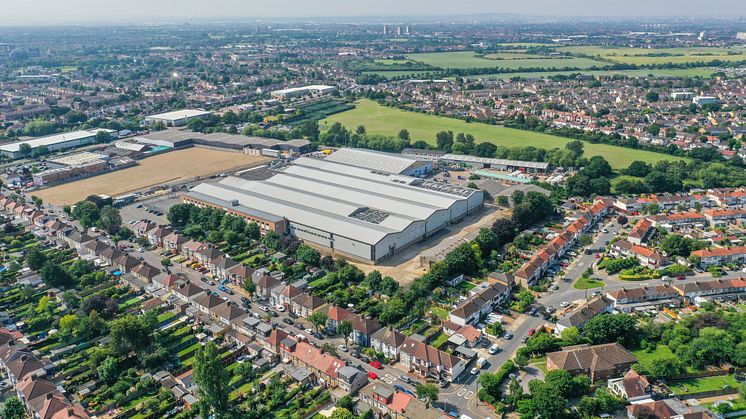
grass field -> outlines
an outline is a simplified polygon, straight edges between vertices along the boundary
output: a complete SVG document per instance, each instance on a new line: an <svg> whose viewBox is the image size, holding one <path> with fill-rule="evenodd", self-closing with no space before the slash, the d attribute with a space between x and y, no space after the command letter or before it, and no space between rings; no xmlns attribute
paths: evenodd
<svg viewBox="0 0 746 419"><path fill-rule="evenodd" d="M644 364L649 364L659 359L664 358L673 357L674 355L668 346L662 344L658 344L653 352L649 352L643 349L634 351L631 353L637 358L639 363Z"/></svg>
<svg viewBox="0 0 746 419"><path fill-rule="evenodd" d="M549 149L562 147L569 139L538 133L479 123L468 123L457 119L417 113L382 106L371 100L361 100L353 110L333 115L321 121L321 126L328 125L338 121L351 130L360 125L364 125L368 133L391 135L395 135L404 127L409 131L413 141L422 139L434 145L436 132L451 130L456 134L461 132L474 134L478 142L486 141L505 146L532 146ZM584 142L586 156L602 155L616 169L627 167L634 159L652 163L662 160L677 160L676 157L664 154L600 144L595 144Z"/></svg>
<svg viewBox="0 0 746 419"><path fill-rule="evenodd" d="M733 375L728 375L724 376L707 377L681 381L678 381L674 383L669 383L669 388L676 394L686 394L697 393L707 391L719 390L725 388L737 388L739 384L735 379Z"/></svg>
<svg viewBox="0 0 746 419"><path fill-rule="evenodd" d="M72 204L95 194L104 194L115 196L157 185L225 171L232 168L251 165L269 160L263 157L201 148L191 148L175 151L143 159L138 166L117 171L37 191L32 193L45 201L58 205Z"/></svg>
<svg viewBox="0 0 746 419"><path fill-rule="evenodd" d="M496 53L492 53L484 55L484 59L495 60L502 60L525 59L544 59L545 56L533 54L529 54L524 51L516 50L515 52L511 51L503 51Z"/></svg>
<svg viewBox="0 0 746 419"><path fill-rule="evenodd" d="M696 77L709 78L713 74L714 70L707 67L699 67L687 69L655 69L633 70L615 70L611 71L601 70L556 71L528 72L517 72L475 75L466 77L472 79L510 79L514 77L533 78L575 74L580 73L586 75L625 75L631 77L644 77L648 76L659 77Z"/></svg>
<svg viewBox="0 0 746 419"><path fill-rule="evenodd" d="M746 60L746 48L716 48L702 47L680 48L665 48L655 49L594 46L572 46L559 48L558 51L589 56L595 56L621 63L644 65L671 63L688 63L702 61L706 62L717 60L733 62Z"/></svg>
<svg viewBox="0 0 746 419"><path fill-rule="evenodd" d="M411 54L407 56L410 59L441 68L455 68L459 69L470 68L492 68L497 67L509 69L532 68L562 69L563 68L589 68L595 65L600 66L607 65L602 62L585 58L545 58L500 60L488 59L476 56L473 51L460 51L456 52L420 53Z"/></svg>

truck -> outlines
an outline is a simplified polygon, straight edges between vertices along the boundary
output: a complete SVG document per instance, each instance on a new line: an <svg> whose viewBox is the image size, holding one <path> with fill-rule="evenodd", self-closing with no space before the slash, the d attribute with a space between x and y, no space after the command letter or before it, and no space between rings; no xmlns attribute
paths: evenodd
<svg viewBox="0 0 746 419"><path fill-rule="evenodd" d="M479 369L482 369L487 363L488 362L487 359L479 357L476 363L476 367Z"/></svg>

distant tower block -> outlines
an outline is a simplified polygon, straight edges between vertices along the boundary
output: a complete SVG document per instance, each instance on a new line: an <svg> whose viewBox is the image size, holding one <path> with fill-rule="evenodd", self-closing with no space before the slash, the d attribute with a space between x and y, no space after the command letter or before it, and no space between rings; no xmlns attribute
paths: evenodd
<svg viewBox="0 0 746 419"><path fill-rule="evenodd" d="M383 25L383 35L388 35L388 29L387 25Z"/></svg>

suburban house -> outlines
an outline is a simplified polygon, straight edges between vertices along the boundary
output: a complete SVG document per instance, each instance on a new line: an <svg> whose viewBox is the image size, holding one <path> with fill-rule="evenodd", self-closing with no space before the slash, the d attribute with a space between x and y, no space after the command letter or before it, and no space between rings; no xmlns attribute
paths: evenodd
<svg viewBox="0 0 746 419"><path fill-rule="evenodd" d="M561 318L557 323L555 329L555 333L559 334L564 330L571 327L582 329L586 322L599 315L611 312L614 306L613 301L612 301L604 296L599 296L590 299L575 310Z"/></svg>
<svg viewBox="0 0 746 419"><path fill-rule="evenodd" d="M632 228L628 236L627 240L631 243L635 245L641 245L648 240L655 230L652 222L648 219L642 219Z"/></svg>
<svg viewBox="0 0 746 419"><path fill-rule="evenodd" d="M288 359L294 364L300 364L314 374L310 381L329 388L338 386L339 370L347 365L344 361L330 354L324 352L320 349L303 340L299 341L290 337L286 337L280 341L279 346L282 357Z"/></svg>
<svg viewBox="0 0 746 419"><path fill-rule="evenodd" d="M392 327L384 327L373 333L370 340L371 342L371 347L377 351L383 353L386 358L397 360L399 359L399 352L400 348L403 344L406 337L405 335L399 332Z"/></svg>
<svg viewBox="0 0 746 419"><path fill-rule="evenodd" d="M634 369L630 369L623 377L608 380L607 387L611 393L625 399L632 404L636 404L644 402L652 401L653 393L653 387L647 378L637 373Z"/></svg>
<svg viewBox="0 0 746 419"><path fill-rule="evenodd" d="M303 318L307 318L314 312L326 304L325 300L321 298L308 293L303 292L292 300L290 306L291 312Z"/></svg>
<svg viewBox="0 0 746 419"><path fill-rule="evenodd" d="M466 367L464 360L407 336L400 350L400 362L412 372L418 376L423 378L430 377L436 379L443 379L450 382L454 381L464 370Z"/></svg>
<svg viewBox="0 0 746 419"><path fill-rule="evenodd" d="M681 296L686 298L690 302L698 305L708 299L713 298L718 300L733 299L746 296L746 279L742 278L725 279L719 278L714 280L704 281L695 281L682 284L676 284L672 287L678 291Z"/></svg>
<svg viewBox="0 0 746 419"><path fill-rule="evenodd" d="M610 291L606 294L606 298L613 302L614 309L621 311L628 312L640 307L659 307L670 304L677 304L680 299L680 294L676 289L669 285L657 285L653 286L643 286L635 288L623 288L616 290Z"/></svg>
<svg viewBox="0 0 746 419"><path fill-rule="evenodd" d="M353 330L350 337L353 342L361 346L366 347L370 347L370 339L372 334L380 329L381 325L376 320L364 318L356 314L351 316L350 320Z"/></svg>
<svg viewBox="0 0 746 419"><path fill-rule="evenodd" d="M691 252L692 255L700 258L700 265L704 267L712 265L721 265L729 263L736 263L738 264L746 262L746 246L733 246L735 247L725 248L703 249Z"/></svg>
<svg viewBox="0 0 746 419"><path fill-rule="evenodd" d="M510 297L511 285L500 282L489 283L485 282L476 287L470 291L470 296L465 300L457 305L449 314L448 319L452 322L462 326L477 323L481 317L490 313L497 307L508 301Z"/></svg>
<svg viewBox="0 0 746 419"><path fill-rule="evenodd" d="M667 258L666 258L658 252L652 249L642 246L633 244L626 240L617 240L612 245L609 254L616 257L633 257L637 258L641 265L652 269L659 268L667 262Z"/></svg>
<svg viewBox="0 0 746 419"><path fill-rule="evenodd" d="M416 418L419 419L439 419L443 416L437 409L430 409L421 401L414 396L403 392L397 391L390 385L376 379L359 391L360 402L371 408L375 418L406 419ZM360 415L366 412L368 408L353 413Z"/></svg>
<svg viewBox="0 0 746 419"><path fill-rule="evenodd" d="M618 376L627 370L637 361L636 357L617 342L592 346L587 344L564 347L561 351L546 353L546 366L548 370L565 370L574 375L588 375L592 382L609 379Z"/></svg>
<svg viewBox="0 0 746 419"><path fill-rule="evenodd" d="M344 320L348 320L354 314L349 311L343 308L336 306L329 306L327 313L327 320L326 329L332 333L336 333L340 322Z"/></svg>

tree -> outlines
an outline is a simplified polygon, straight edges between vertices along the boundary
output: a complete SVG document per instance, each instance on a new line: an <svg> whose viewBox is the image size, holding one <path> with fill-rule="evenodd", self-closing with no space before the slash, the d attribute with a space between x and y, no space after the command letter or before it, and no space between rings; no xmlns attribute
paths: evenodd
<svg viewBox="0 0 746 419"><path fill-rule="evenodd" d="M89 228L95 226L99 219L100 215L100 211L97 205L93 202L86 200L77 203L73 209L71 214L73 218L79 221L84 228Z"/></svg>
<svg viewBox="0 0 746 419"><path fill-rule="evenodd" d="M261 234L259 226L256 222L250 222L246 224L245 229L245 233L248 238L252 240L258 240L261 238Z"/></svg>
<svg viewBox="0 0 746 419"><path fill-rule="evenodd" d="M399 139L409 141L410 139L410 134L408 130L406 129L401 129L398 134L398 137Z"/></svg>
<svg viewBox="0 0 746 419"><path fill-rule="evenodd" d="M314 311L308 318L308 319L314 326L317 332L318 332L321 326L326 324L328 318L327 316L324 312L320 311Z"/></svg>
<svg viewBox="0 0 746 419"><path fill-rule="evenodd" d="M353 330L353 328L351 322L347 320L344 320L340 321L337 327L337 332L343 337L345 342L345 346L347 346L347 344L349 337Z"/></svg>
<svg viewBox="0 0 746 419"><path fill-rule="evenodd" d="M516 296L518 300L517 303L517 311L523 312L535 301L535 297L533 293L529 290L523 289Z"/></svg>
<svg viewBox="0 0 746 419"><path fill-rule="evenodd" d="M437 386L432 384L421 384L416 386L416 391L417 397L421 399L425 399L426 406L429 407L433 403L437 401L438 399L439 390Z"/></svg>
<svg viewBox="0 0 746 419"><path fill-rule="evenodd" d="M339 408L344 408L350 410L351 412L354 408L355 403L351 395L348 394L343 397L337 402L336 407Z"/></svg>
<svg viewBox="0 0 746 419"><path fill-rule="evenodd" d="M652 91L648 91L645 96L647 102L655 102L659 101L659 93Z"/></svg>
<svg viewBox="0 0 746 419"><path fill-rule="evenodd" d="M60 288L69 286L73 284L73 279L59 264L48 263L39 272L42 279L48 286Z"/></svg>
<svg viewBox="0 0 746 419"><path fill-rule="evenodd" d="M676 357L662 357L664 358L659 358L645 367L652 376L661 379L668 379L686 373L686 368L682 361Z"/></svg>
<svg viewBox="0 0 746 419"><path fill-rule="evenodd" d="M43 267L47 260L45 254L37 247L33 247L26 253L25 258L26 263L29 268L35 271L37 271Z"/></svg>
<svg viewBox="0 0 746 419"><path fill-rule="evenodd" d="M200 401L199 408L201 416L206 418L213 416L217 418L222 418L229 417L232 410L232 406L229 400L229 375L223 366L219 351L213 342L209 342L198 349L195 358L193 373L194 379L198 386L198 392Z"/></svg>
<svg viewBox="0 0 746 419"><path fill-rule="evenodd" d="M516 377L510 379L508 386L507 399L508 404L513 405L517 404L517 403L523 396L523 389L521 385L518 381Z"/></svg>
<svg viewBox="0 0 746 419"><path fill-rule="evenodd" d="M110 205L106 205L101 209L98 223L99 227L103 229L110 234L116 234L121 227L122 223L122 218L118 209Z"/></svg>
<svg viewBox="0 0 746 419"><path fill-rule="evenodd" d="M648 175L652 170L652 166L648 163L641 161L637 160L632 162L624 172L628 175L638 177L644 177Z"/></svg>
<svg viewBox="0 0 746 419"><path fill-rule="evenodd" d="M565 344L569 345L573 345L577 344L580 340L580 333L577 327L573 326L562 330L561 334L561 338Z"/></svg>
<svg viewBox="0 0 746 419"><path fill-rule="evenodd" d="M112 137L111 136L107 131L101 130L96 133L96 134L95 138L97 143L106 143L110 141Z"/></svg>
<svg viewBox="0 0 746 419"><path fill-rule="evenodd" d="M107 383L111 384L117 378L119 366L115 357L109 356L100 364L96 370L100 379Z"/></svg>
<svg viewBox="0 0 746 419"><path fill-rule="evenodd" d="M3 407L0 411L0 417L4 419L26 419L26 413L24 405L22 401L17 397L10 397L4 401Z"/></svg>
<svg viewBox="0 0 746 419"><path fill-rule="evenodd" d="M113 320L110 324L110 331L109 335L111 348L118 353L123 355L133 351L139 354L148 349L152 342L151 336L153 331L149 324L140 316L126 315Z"/></svg>
<svg viewBox="0 0 746 419"><path fill-rule="evenodd" d="M693 239L676 234L669 234L661 241L661 249L669 256L677 256L688 257L697 246L695 240Z"/></svg>
<svg viewBox="0 0 746 419"><path fill-rule="evenodd" d="M481 228L479 233L475 240L477 244L478 244L483 255L489 255L491 251L499 248L501 244L500 240L495 232L490 229L486 228Z"/></svg>
<svg viewBox="0 0 746 419"><path fill-rule="evenodd" d="M177 228L181 228L185 226L190 222L191 216L191 210L194 206L190 204L175 204L169 208L167 218L172 225Z"/></svg>
<svg viewBox="0 0 746 419"><path fill-rule="evenodd" d="M172 262L170 258L166 257L165 256L162 260L161 258L161 263L164 268L166 272L169 272L169 267L172 266Z"/></svg>
<svg viewBox="0 0 746 419"><path fill-rule="evenodd" d="M356 418L354 414L349 410L347 408L343 408L337 407L332 413L329 417L331 419L354 419Z"/></svg>
<svg viewBox="0 0 746 419"><path fill-rule="evenodd" d="M320 262L321 257L319 252L315 249L307 245L303 244L298 247L295 255L297 260L307 265L318 267Z"/></svg>
<svg viewBox="0 0 746 419"><path fill-rule="evenodd" d="M492 224L491 229L496 235L499 241L500 245L506 244L512 241L516 237L517 231L516 224L511 220L507 218L499 218Z"/></svg>
<svg viewBox="0 0 746 419"><path fill-rule="evenodd" d="M436 134L436 144L439 149L448 152L450 152L454 142L453 137L453 131L441 131Z"/></svg>
<svg viewBox="0 0 746 419"><path fill-rule="evenodd" d="M29 157L32 153L32 148L30 145L26 143L22 143L19 147L19 153L20 153L22 157Z"/></svg>
<svg viewBox="0 0 746 419"><path fill-rule="evenodd" d="M529 383L529 387L531 394L531 398L518 401L518 411L521 415L521 418L538 418L536 417L559 419L566 417L566 412L567 400L558 389L544 383L538 380L533 380Z"/></svg>
<svg viewBox="0 0 746 419"><path fill-rule="evenodd" d="M623 313L617 314L606 314L597 316L588 321L584 327L584 332L593 344L598 344L614 342L618 342L627 347L633 346L639 339L635 318L633 316Z"/></svg>

